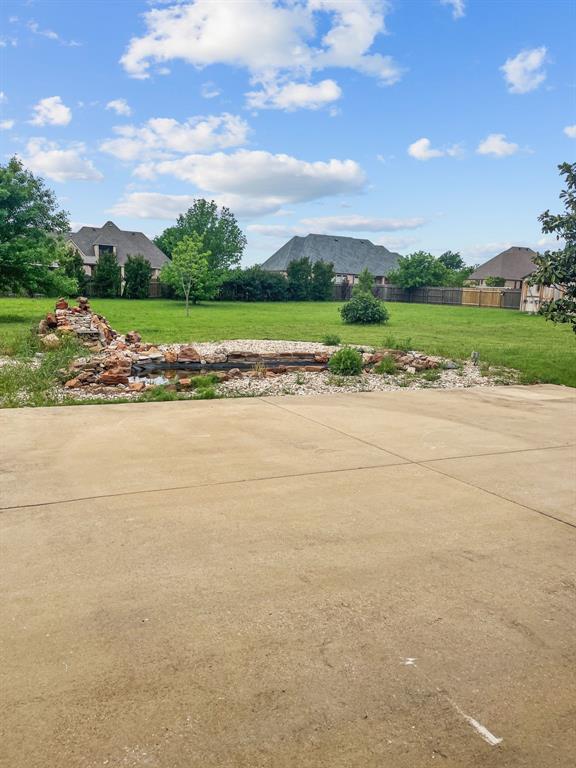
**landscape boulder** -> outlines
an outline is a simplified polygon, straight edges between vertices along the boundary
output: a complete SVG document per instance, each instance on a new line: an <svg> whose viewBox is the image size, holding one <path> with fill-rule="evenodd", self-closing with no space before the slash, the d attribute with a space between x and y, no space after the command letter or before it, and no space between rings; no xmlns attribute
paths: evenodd
<svg viewBox="0 0 576 768"><path fill-rule="evenodd" d="M50 349L54 349L59 347L61 342L58 336L54 333L49 333L42 337L42 343L45 348Z"/></svg>
<svg viewBox="0 0 576 768"><path fill-rule="evenodd" d="M137 344L141 342L142 338L140 334L136 331L131 331L125 334L125 342L130 345Z"/></svg>
<svg viewBox="0 0 576 768"><path fill-rule="evenodd" d="M185 346L179 350L177 359L180 361L200 361L201 357L195 348L191 346Z"/></svg>

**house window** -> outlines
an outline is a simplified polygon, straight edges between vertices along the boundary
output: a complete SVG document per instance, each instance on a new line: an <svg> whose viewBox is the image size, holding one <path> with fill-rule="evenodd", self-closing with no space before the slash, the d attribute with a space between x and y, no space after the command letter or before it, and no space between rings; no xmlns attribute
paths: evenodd
<svg viewBox="0 0 576 768"><path fill-rule="evenodd" d="M115 252L115 247L112 245L98 245L98 251L100 255L109 254L114 254Z"/></svg>

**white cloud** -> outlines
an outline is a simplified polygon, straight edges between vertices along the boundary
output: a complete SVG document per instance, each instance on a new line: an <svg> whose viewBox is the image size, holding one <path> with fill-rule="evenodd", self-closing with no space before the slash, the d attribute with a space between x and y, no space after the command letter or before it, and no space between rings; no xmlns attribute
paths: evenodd
<svg viewBox="0 0 576 768"><path fill-rule="evenodd" d="M462 18L465 14L465 0L440 0L442 5L452 6L452 14L454 19Z"/></svg>
<svg viewBox="0 0 576 768"><path fill-rule="evenodd" d="M520 94L524 94L534 90L546 79L546 73L542 68L546 60L547 54L547 50L545 46L541 47L522 51L515 56L507 59L504 65L500 68L504 75L505 80L511 93Z"/></svg>
<svg viewBox="0 0 576 768"><path fill-rule="evenodd" d="M166 174L193 184L204 193L209 193L236 211L265 213L274 211L288 204L310 201L330 196L358 191L365 187L365 173L355 161L332 159L328 161L307 162L285 154L273 154L263 151L239 150L231 154L219 152L209 155L191 154L178 159L145 164L137 167L134 174L145 179L151 179L160 174Z"/></svg>
<svg viewBox="0 0 576 768"><path fill-rule="evenodd" d="M5 103L8 99L4 91L0 91L0 104Z"/></svg>
<svg viewBox="0 0 576 768"><path fill-rule="evenodd" d="M301 225L311 230L318 231L365 231L376 232L393 231L419 228L425 224L426 220L419 217L401 219L391 218L375 218L358 215L350 215L348 216L331 216L302 219Z"/></svg>
<svg viewBox="0 0 576 768"><path fill-rule="evenodd" d="M376 245L382 245L392 251L399 252L406 252L415 247L421 241L416 238L401 238L379 237L374 241Z"/></svg>
<svg viewBox="0 0 576 768"><path fill-rule="evenodd" d="M156 219L169 220L176 219L178 215L185 212L192 204L195 199L193 195L173 195L151 192L134 192L127 195L108 211L114 215L140 218L145 219Z"/></svg>
<svg viewBox="0 0 576 768"><path fill-rule="evenodd" d="M460 251L469 264L481 263L490 258L515 245L519 245L519 242L505 241L496 241L464 247Z"/></svg>
<svg viewBox="0 0 576 768"><path fill-rule="evenodd" d="M563 129L564 134L568 137L574 139L576 139L576 124L571 125L567 126Z"/></svg>
<svg viewBox="0 0 576 768"><path fill-rule="evenodd" d="M537 251L541 251L548 248L553 250L564 247L564 241L548 236L533 240L528 240L521 236L515 240L499 241L490 242L483 244L477 244L460 249L467 262L471 264L482 263L488 259L514 246L527 247Z"/></svg>
<svg viewBox="0 0 576 768"><path fill-rule="evenodd" d="M490 134L483 140L479 144L476 150L477 153L483 155L489 155L495 157L503 157L510 156L518 152L520 148L518 144L506 140L505 134Z"/></svg>
<svg viewBox="0 0 576 768"><path fill-rule="evenodd" d="M63 126L69 124L72 118L72 113L69 107L65 106L62 101L60 96L42 98L33 108L34 116L29 122L34 125L56 125Z"/></svg>
<svg viewBox="0 0 576 768"><path fill-rule="evenodd" d="M407 152L412 157L418 160L423 161L439 157L450 156L454 157L462 154L462 149L460 145L453 145L444 149L432 148L431 141L427 138L423 137L409 145Z"/></svg>
<svg viewBox="0 0 576 768"><path fill-rule="evenodd" d="M267 237L287 237L295 235L305 235L310 233L327 234L338 232L362 232L366 231L375 232L394 231L406 229L414 229L422 226L426 223L424 219L419 218L403 219L376 219L359 216L330 217L304 218L296 225L276 224L249 224L247 230L253 233ZM404 244L414 242L414 239L398 238L379 238L378 242L384 244L391 242Z"/></svg>
<svg viewBox="0 0 576 768"><path fill-rule="evenodd" d="M249 224L246 229L250 233L266 237L287 239L297 234L302 235L308 234L300 226L283 225L252 224Z"/></svg>
<svg viewBox="0 0 576 768"><path fill-rule="evenodd" d="M77 180L86 181L100 181L104 176L94 167L93 162L82 156L86 149L84 143L73 143L63 150L58 143L41 138L34 138L29 140L26 146L26 153L22 158L24 165L34 172L58 182Z"/></svg>
<svg viewBox="0 0 576 768"><path fill-rule="evenodd" d="M276 0L219 3L212 0L196 0L166 8L155 8L144 14L147 31L143 36L132 38L120 61L128 74L136 78L149 78L152 64L161 65L173 60L183 60L198 68L213 64L224 64L248 69L254 84L262 86L263 94L251 92L248 98L261 100L269 107L274 107L274 99L267 99L267 90L282 92L288 86L287 101L296 108L296 101L317 103L306 91L289 99L290 86L309 86L325 101L325 84L321 95L318 87L307 83L313 73L329 67L348 68L378 79L382 84L391 85L400 79L401 71L390 56L370 52L375 39L384 29L385 14L389 5L383 0L354 0L348 3L337 0L304 0L287 4Z"/></svg>
<svg viewBox="0 0 576 768"><path fill-rule="evenodd" d="M101 151L125 161L139 161L163 158L168 159L179 153L204 152L219 149L240 146L247 142L249 127L245 120L235 115L225 113L219 116L196 116L182 123L172 118L153 118L140 126L129 125L119 126L114 129L118 137L106 140L99 145Z"/></svg>
<svg viewBox="0 0 576 768"><path fill-rule="evenodd" d="M8 120L4 120L0 121L0 130L8 130L12 129L16 121L7 119Z"/></svg>
<svg viewBox="0 0 576 768"><path fill-rule="evenodd" d="M543 236L536 242L535 246L535 250L541 250L539 249L550 250L556 250L565 247L565 239L561 237L553 236Z"/></svg>
<svg viewBox="0 0 576 768"><path fill-rule="evenodd" d="M292 82L288 82L281 85L275 82L264 84L261 90L253 91L246 94L248 107L258 109L279 109L287 111L292 111L302 108L315 110L332 103L341 97L342 92L338 84L334 80L328 79L315 84Z"/></svg>
<svg viewBox="0 0 576 768"><path fill-rule="evenodd" d="M201 93L202 97L206 99L210 99L218 97L221 93L220 89L213 82L209 81L202 84L201 89Z"/></svg>
<svg viewBox="0 0 576 768"><path fill-rule="evenodd" d="M105 110L113 110L117 115L126 116L131 116L132 111L129 105L125 99L122 98L109 101L106 105Z"/></svg>
<svg viewBox="0 0 576 768"><path fill-rule="evenodd" d="M34 34L52 40L59 42L62 45L72 47L78 47L82 44L74 40L67 40L63 38L55 31L48 29L42 29L36 21L30 20L27 24L28 29Z"/></svg>

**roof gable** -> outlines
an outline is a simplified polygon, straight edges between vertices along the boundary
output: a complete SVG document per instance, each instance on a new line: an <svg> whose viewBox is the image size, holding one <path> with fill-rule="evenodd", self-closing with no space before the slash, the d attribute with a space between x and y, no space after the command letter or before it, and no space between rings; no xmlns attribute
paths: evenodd
<svg viewBox="0 0 576 768"><path fill-rule="evenodd" d="M535 265L533 260L537 253L528 247L513 246L497 255L480 266L471 274L469 279L474 280L480 280L489 277L500 277L511 280L521 280L531 273L535 270Z"/></svg>
<svg viewBox="0 0 576 768"><path fill-rule="evenodd" d="M122 230L109 220L102 228L88 227L82 227L78 232L69 234L69 238L81 252L86 264L95 264L97 260L94 245L111 245L116 247L116 253L119 265L125 264L128 256L140 254L146 258L154 269L160 269L168 260L165 254L142 232L126 231Z"/></svg>

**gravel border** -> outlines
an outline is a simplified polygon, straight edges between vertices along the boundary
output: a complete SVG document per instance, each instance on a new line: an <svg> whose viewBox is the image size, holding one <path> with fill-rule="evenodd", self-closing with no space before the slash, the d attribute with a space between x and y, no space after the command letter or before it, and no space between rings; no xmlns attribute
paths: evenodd
<svg viewBox="0 0 576 768"><path fill-rule="evenodd" d="M337 376L327 371L315 372L297 371L259 376L252 373L214 385L216 396L222 398L276 396L316 396L328 394L356 393L360 392L412 390L425 388L438 389L459 389L471 387L489 387L510 383L517 383L519 376L518 372L510 369L494 368L487 372L468 361L454 368L429 370L414 374L403 371L390 375L364 372L358 376ZM215 342L189 342L199 353L208 355L240 351L256 353L279 353L286 352L333 353L341 346L328 346L318 342L278 340L238 339ZM113 402L119 400L140 401L141 393L122 385L111 387L90 385L79 389L67 389L62 386L55 387L53 391L55 403L103 401ZM181 390L178 396L183 399L194 399L194 390ZM366 345L349 345L365 353L374 353L374 348ZM162 352L182 345L159 344L155 347ZM0 365L9 365L16 362L13 358L0 358ZM27 362L33 366L40 364L37 358ZM27 405L24 397L21 405ZM155 384L152 379L147 384Z"/></svg>

